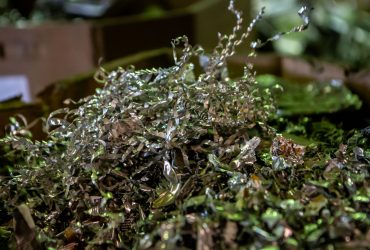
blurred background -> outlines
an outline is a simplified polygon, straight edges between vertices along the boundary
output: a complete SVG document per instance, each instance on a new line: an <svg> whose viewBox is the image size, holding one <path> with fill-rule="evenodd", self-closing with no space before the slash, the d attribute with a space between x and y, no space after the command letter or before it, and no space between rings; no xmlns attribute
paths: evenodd
<svg viewBox="0 0 370 250"><path fill-rule="evenodd" d="M311 18L311 24L308 30L302 33L286 36L264 47L263 50L274 51L283 54L297 56L306 55L320 58L341 64L350 69L356 69L370 66L370 45L369 41L370 35L370 1L366 0L329 0L325 1L317 0L285 0L277 1L261 0L259 1L255 0L253 6L255 11L263 6L266 6L268 14L258 27L257 32L259 37L268 37L273 35L277 31L285 30L299 22L299 17L292 9L296 8L300 5L307 5L313 7Z"/></svg>
<svg viewBox="0 0 370 250"><path fill-rule="evenodd" d="M20 112L33 119L61 106L66 98L76 99L92 93L98 85L93 79L93 74L101 62L108 69L133 64L139 67L154 67L171 65L169 48L171 39L184 35L188 36L192 44L201 44L206 50L214 47L217 42L217 33L228 34L235 23L235 19L227 10L228 0L35 0L0 0L0 126L6 123L11 115ZM254 39L264 40L303 23L297 13L301 6L306 5L314 8L309 29L304 32L290 34L270 43L258 50L261 60L256 59L255 63L265 72L281 74L281 65L292 65L291 72L301 71L305 74L315 74L321 69L311 62L319 60L328 69L326 76L342 80L356 79L355 90L364 93L362 86L366 85L365 92L370 88L370 74L366 73L370 65L370 0L278 0L238 0L236 6L244 12L246 26L264 5L266 10L263 20L259 22L253 34ZM250 51L247 43L241 50L241 55L234 62L243 62ZM306 60L299 63L284 58L297 58Z"/></svg>
<svg viewBox="0 0 370 250"><path fill-rule="evenodd" d="M53 82L77 75L97 68L100 58L105 63L113 60L144 51L171 46L171 40L182 35L188 35L192 44L199 43L206 47L215 46L217 38L217 32L227 33L231 30L235 20L227 11L228 1L222 0L73 0L0 0L0 75L8 77L1 80L0 92L4 93L4 82L10 82L9 76L15 76L14 81L24 89L27 80L30 92L23 97L24 101L35 100L38 93ZM250 10L250 3L246 1L240 1L239 7L247 13L247 20ZM9 98L13 94L3 95L2 100Z"/></svg>

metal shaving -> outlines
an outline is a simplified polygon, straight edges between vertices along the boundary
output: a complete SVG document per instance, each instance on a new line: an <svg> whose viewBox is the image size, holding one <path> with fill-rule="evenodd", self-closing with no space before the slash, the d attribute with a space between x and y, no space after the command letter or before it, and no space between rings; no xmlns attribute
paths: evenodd
<svg viewBox="0 0 370 250"><path fill-rule="evenodd" d="M238 19L237 24L230 36L220 36L219 44L203 65L205 71L199 75L194 74L195 65L190 60L204 55L202 48L190 46L185 36L173 40L175 66L168 68L141 70L120 68L110 73L100 70L96 77L105 85L93 95L74 104L75 108L56 110L45 121L45 130L49 136L48 141L32 141L24 130L27 125L16 119L12 120L11 131L1 142L6 148L9 161L8 174L0 175L0 209L4 215L0 222L0 238L12 231L10 224L14 209L20 205L36 226L30 229L33 235L37 232L37 241L22 231L13 232L20 249L35 245L50 249L219 249L232 248L258 249L301 248L335 242L361 244L368 239L369 214L367 205L369 190L365 183L368 173L364 165L356 160L360 156L367 158L358 144L355 160L347 151L335 158L343 167L321 165L322 172L315 170L310 174L313 180L304 178L309 170L304 168L303 148L282 137L276 137L269 156L283 157L292 167L281 169L263 163L262 153L269 150L274 133L267 123L270 116L276 112L270 92L257 88L254 73L247 67L239 79L227 78L226 59L235 53L235 48L248 36L257 21L253 20L246 32L242 32L242 13L234 9L234 1L230 1L230 9ZM351 203L347 204L332 200L335 193L326 191L323 186L337 188L338 183L329 176L333 171L344 180L350 191ZM183 43L182 53L178 56L176 48ZM346 164L354 160L355 169ZM22 218L18 216L13 219L19 224ZM10 247L15 247L15 241L9 240Z"/></svg>

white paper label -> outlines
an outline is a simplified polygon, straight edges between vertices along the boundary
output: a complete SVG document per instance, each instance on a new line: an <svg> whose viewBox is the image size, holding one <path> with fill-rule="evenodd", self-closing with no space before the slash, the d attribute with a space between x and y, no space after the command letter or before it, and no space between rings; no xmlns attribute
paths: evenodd
<svg viewBox="0 0 370 250"><path fill-rule="evenodd" d="M31 102L31 97L28 80L26 76L22 75L10 75L8 76L0 76L0 101L4 101L18 96L22 96L21 100L25 102Z"/></svg>

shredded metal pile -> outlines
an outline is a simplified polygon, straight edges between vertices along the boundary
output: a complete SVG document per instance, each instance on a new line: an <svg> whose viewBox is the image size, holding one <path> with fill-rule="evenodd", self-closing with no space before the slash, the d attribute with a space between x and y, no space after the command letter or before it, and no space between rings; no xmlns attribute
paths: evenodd
<svg viewBox="0 0 370 250"><path fill-rule="evenodd" d="M96 77L105 85L96 94L73 104L76 109L64 109L53 112L45 122L45 129L49 136L48 141L31 141L25 121L13 119L7 136L0 141L7 153L7 172L0 174L0 240L11 247L34 249L291 249L334 247L361 249L368 247L370 238L369 197L369 133L355 132L347 145L342 144L336 154L331 157L310 146L305 147L274 133L267 123L270 116L276 112L270 89L259 89L251 68L246 66L244 75L236 80L227 77L226 59L235 53L235 49L249 34L263 12L248 27L247 32L243 34L241 13L234 8L234 1L230 1L230 9L237 17L237 24L230 36L220 36L220 42L211 56L205 57L200 47L193 48L184 36L173 41L175 65L169 68L145 70L121 69L108 73L101 69ZM190 60L200 56L204 72L197 77L194 72L195 65ZM305 23L291 31L301 31L308 26L307 8L303 8L300 14ZM177 57L176 48L182 42L184 46L181 56Z"/></svg>

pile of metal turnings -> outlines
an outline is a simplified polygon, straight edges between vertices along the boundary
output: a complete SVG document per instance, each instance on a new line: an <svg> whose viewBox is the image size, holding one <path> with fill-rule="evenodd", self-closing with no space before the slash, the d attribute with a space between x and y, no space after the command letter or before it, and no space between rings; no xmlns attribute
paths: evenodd
<svg viewBox="0 0 370 250"><path fill-rule="evenodd" d="M173 41L175 63L174 67L145 70L121 69L108 73L101 69L98 80L104 82L104 87L91 96L79 101L71 109L55 110L45 122L47 141L32 141L25 123L20 119L13 119L7 136L0 141L5 151L7 164L0 168L0 240L3 247L26 249L292 249L367 249L370 240L369 129L355 132L337 147L337 152L326 153L311 145L301 145L275 132L268 124L269 117L277 113L269 89L260 89L250 67L245 67L244 75L237 79L230 79L227 75L226 59L235 53L235 47L241 44L261 17L262 11L243 33L241 13L234 8L234 2L230 0L230 10L237 16L237 24L231 35L221 37L218 45L209 57L204 56L200 47L193 48L184 36ZM195 75L191 59L201 57L204 73ZM303 8L300 14L306 24L291 30L301 32L308 24L307 8ZM176 48L181 42L184 46L181 55L177 57Z"/></svg>

